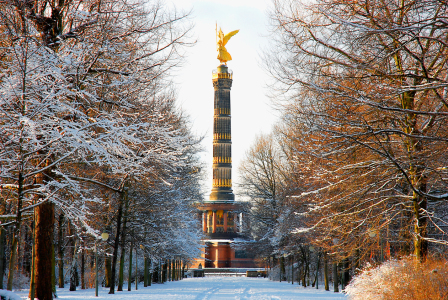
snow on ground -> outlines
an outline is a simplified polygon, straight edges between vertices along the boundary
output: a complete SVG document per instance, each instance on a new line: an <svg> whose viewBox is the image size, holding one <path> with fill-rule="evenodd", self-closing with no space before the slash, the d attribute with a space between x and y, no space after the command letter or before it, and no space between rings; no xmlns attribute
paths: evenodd
<svg viewBox="0 0 448 300"><path fill-rule="evenodd" d="M58 299L83 300L87 299L110 300L114 299L119 300L144 300L148 299L153 300L174 300L178 299L183 300L187 300L191 299L198 300L228 299L239 300L247 299L254 300L287 300L291 299L300 300L344 300L348 299L345 294L324 291L322 284L318 290L314 288L303 288L302 286L285 282L275 282L262 278L230 277L207 277L203 278L190 278L175 282L168 282L164 284L154 284L150 287L139 286L137 291L135 291L135 285L132 286L132 292L127 292L127 282L124 287L126 290L122 292L117 292L113 295L108 295L108 289L100 287L98 299L94 295L95 293L94 289L82 290L71 292L66 289L58 289ZM25 299L28 295L27 291L16 292Z"/></svg>

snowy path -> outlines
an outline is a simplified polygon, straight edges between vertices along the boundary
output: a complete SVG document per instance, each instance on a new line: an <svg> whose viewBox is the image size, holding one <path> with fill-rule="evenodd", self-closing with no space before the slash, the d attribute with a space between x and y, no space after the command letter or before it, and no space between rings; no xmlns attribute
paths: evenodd
<svg viewBox="0 0 448 300"><path fill-rule="evenodd" d="M346 295L330 292L325 292L322 286L318 291L314 288L304 288L295 284L274 282L261 278L231 277L208 277L204 278L191 278L176 282L170 282L163 284L156 284L150 287L145 288L141 285L136 292L133 285L133 291L116 292L114 295L107 295L108 289L101 288L98 298L94 297L94 290L79 290L75 292L69 292L68 289L58 289L58 299L83 300L88 299L109 300L113 299L120 300L144 300L148 299L153 300L208 300L221 299L244 300L248 299L253 300L287 300L291 299L304 300L347 300ZM28 296L26 291L18 293L22 297Z"/></svg>

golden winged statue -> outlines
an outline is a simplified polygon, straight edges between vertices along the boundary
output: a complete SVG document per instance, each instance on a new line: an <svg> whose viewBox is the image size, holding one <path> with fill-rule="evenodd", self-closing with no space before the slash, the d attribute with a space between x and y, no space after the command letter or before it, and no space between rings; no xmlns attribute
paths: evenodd
<svg viewBox="0 0 448 300"><path fill-rule="evenodd" d="M236 30L229 33L225 35L224 34L220 28L219 32L217 32L217 47L218 55L217 57L220 62L226 64L226 62L232 60L232 58L225 47L230 38L239 32L239 30Z"/></svg>

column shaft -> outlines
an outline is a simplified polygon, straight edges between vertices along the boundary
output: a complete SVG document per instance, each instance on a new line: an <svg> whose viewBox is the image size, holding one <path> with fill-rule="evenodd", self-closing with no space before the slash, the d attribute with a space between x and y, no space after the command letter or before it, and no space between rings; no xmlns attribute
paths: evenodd
<svg viewBox="0 0 448 300"><path fill-rule="evenodd" d="M223 215L224 221L224 225L223 223L224 227L224 232L227 232L227 218L228 212L226 211L224 211Z"/></svg>
<svg viewBox="0 0 448 300"><path fill-rule="evenodd" d="M213 211L213 228L212 226L213 230L213 233L216 233L216 226L217 216L216 211L217 210Z"/></svg>
<svg viewBox="0 0 448 300"><path fill-rule="evenodd" d="M203 230L204 233L207 233L207 211L203 211L202 214Z"/></svg>

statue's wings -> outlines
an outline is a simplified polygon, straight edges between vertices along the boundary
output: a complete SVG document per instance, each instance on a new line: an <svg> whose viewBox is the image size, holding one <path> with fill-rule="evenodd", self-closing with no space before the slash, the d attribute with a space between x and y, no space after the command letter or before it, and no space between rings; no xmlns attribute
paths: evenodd
<svg viewBox="0 0 448 300"><path fill-rule="evenodd" d="M231 37L238 33L239 31L240 30L237 30L233 31L225 35L223 39L223 46L225 46Z"/></svg>

